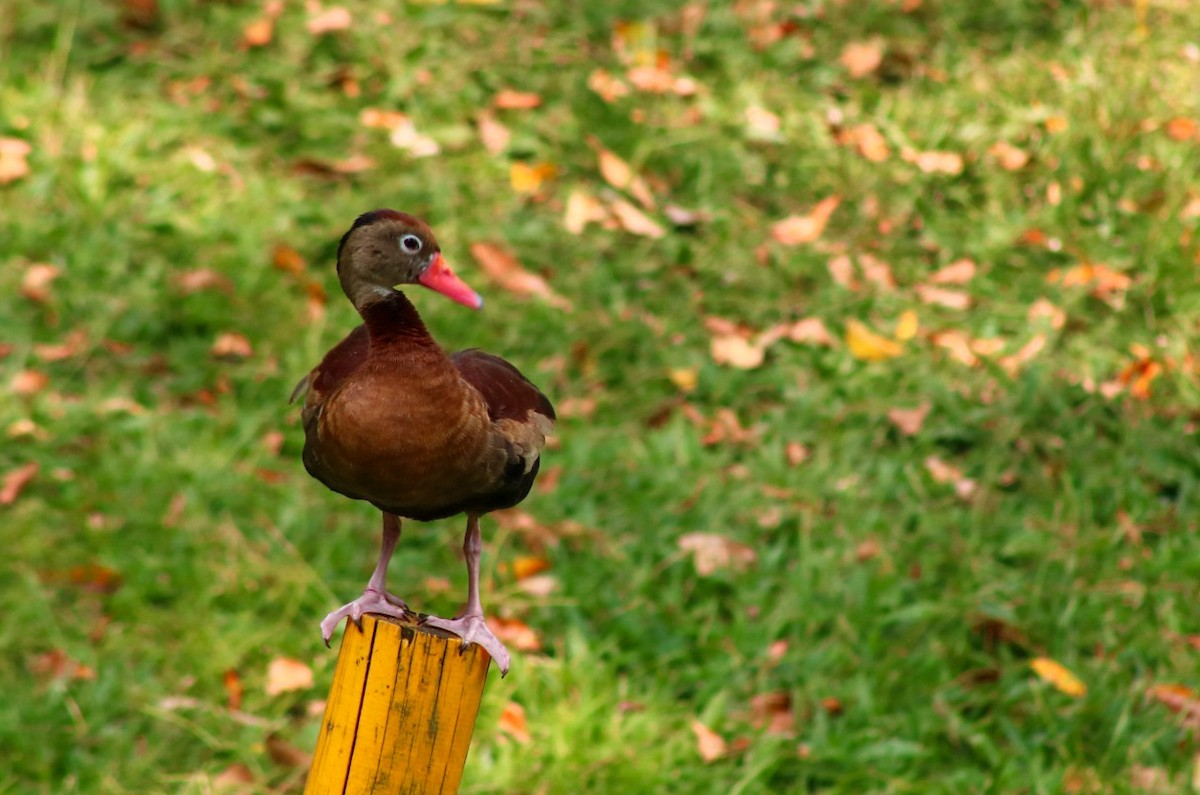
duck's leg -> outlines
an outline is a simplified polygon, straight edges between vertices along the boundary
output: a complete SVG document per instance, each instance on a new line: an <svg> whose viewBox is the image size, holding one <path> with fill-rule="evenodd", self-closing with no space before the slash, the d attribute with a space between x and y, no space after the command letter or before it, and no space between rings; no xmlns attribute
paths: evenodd
<svg viewBox="0 0 1200 795"><path fill-rule="evenodd" d="M499 667L502 676L507 674L510 664L510 656L504 645L498 640L485 623L479 592L479 566L482 549L478 514L468 514L463 546L468 576L468 592L466 608L454 619L443 619L431 616L424 619L423 624L445 630L463 638L463 649L476 642L486 650Z"/></svg>
<svg viewBox="0 0 1200 795"><path fill-rule="evenodd" d="M328 647L334 630L344 617L350 617L361 629L361 616L366 613L382 614L402 619L409 613L407 604L401 599L388 593L386 589L386 577L387 567L401 534L400 520L396 515L384 512L382 539L378 562L362 595L357 599L329 613L321 623L322 637Z"/></svg>

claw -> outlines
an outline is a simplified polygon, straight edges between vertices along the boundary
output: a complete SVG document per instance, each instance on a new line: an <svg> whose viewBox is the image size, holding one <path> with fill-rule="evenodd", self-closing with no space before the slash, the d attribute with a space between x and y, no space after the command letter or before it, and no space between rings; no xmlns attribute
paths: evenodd
<svg viewBox="0 0 1200 795"><path fill-rule="evenodd" d="M511 657L504 644L499 641L487 626L482 616L466 615L455 619L444 619L433 616L427 616L421 620L421 624L441 629L456 635L463 640L459 652L464 652L474 643L483 648L497 664L503 678L508 673Z"/></svg>
<svg viewBox="0 0 1200 795"><path fill-rule="evenodd" d="M389 616L402 620L411 614L405 602L397 597L368 588L359 598L331 612L325 617L320 626L324 643L329 647L332 634L343 618L348 618L362 631L362 616L367 613Z"/></svg>

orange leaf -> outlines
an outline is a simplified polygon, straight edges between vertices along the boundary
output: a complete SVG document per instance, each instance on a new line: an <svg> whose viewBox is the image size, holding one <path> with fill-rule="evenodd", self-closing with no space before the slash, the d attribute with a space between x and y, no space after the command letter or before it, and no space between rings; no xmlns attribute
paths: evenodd
<svg viewBox="0 0 1200 795"><path fill-rule="evenodd" d="M835 283L844 288L857 292L861 286L856 279L853 262L848 255L840 254L829 260L827 264L827 269Z"/></svg>
<svg viewBox="0 0 1200 795"><path fill-rule="evenodd" d="M521 556L514 559L511 565L514 577L518 580L533 576L549 569L552 565L545 558L532 556Z"/></svg>
<svg viewBox="0 0 1200 795"><path fill-rule="evenodd" d="M563 220L564 227L572 234L579 235L589 223L605 221L608 217L608 213L603 204L592 195L581 189L575 188L569 194Z"/></svg>
<svg viewBox="0 0 1200 795"><path fill-rule="evenodd" d="M549 163L540 163L536 165L530 165L524 162L518 161L511 164L510 169L510 183L515 192L529 194L536 193L545 181L554 177L557 172L556 166Z"/></svg>
<svg viewBox="0 0 1200 795"><path fill-rule="evenodd" d="M498 639L516 649L522 651L537 652L542 648L541 639L535 630L523 622L517 619L508 619L492 616L487 619L488 625Z"/></svg>
<svg viewBox="0 0 1200 795"><path fill-rule="evenodd" d="M517 295L538 297L554 307L568 312L573 308L571 302L556 293L542 277L526 270L515 257L496 244L488 242L479 242L470 245L471 254L487 275L501 287Z"/></svg>
<svg viewBox="0 0 1200 795"><path fill-rule="evenodd" d="M1030 157L1027 152L1004 141L1000 141L988 148L988 154L996 159L1003 169L1011 171L1019 170L1028 164Z"/></svg>
<svg viewBox="0 0 1200 795"><path fill-rule="evenodd" d="M537 93L516 91L511 89L501 89L493 98L492 104L496 109L513 110L529 110L539 107L543 99Z"/></svg>
<svg viewBox="0 0 1200 795"><path fill-rule="evenodd" d="M310 16L306 23L307 30L314 35L323 35L334 32L349 29L352 23L351 13L344 7L332 7L323 11L318 12Z"/></svg>
<svg viewBox="0 0 1200 795"><path fill-rule="evenodd" d="M765 346L751 341L738 334L725 334L712 337L710 345L710 352L713 359L717 364L725 365L740 369L754 369L762 365L765 355Z"/></svg>
<svg viewBox="0 0 1200 795"><path fill-rule="evenodd" d="M880 361L895 357L901 354L903 349L901 345L893 340L877 334L868 328L858 320L852 319L847 322L846 339L847 346L854 357L866 361Z"/></svg>
<svg viewBox="0 0 1200 795"><path fill-rule="evenodd" d="M8 505L14 503L22 491L38 472L41 465L36 461L27 463L9 472L4 476L0 491L0 505Z"/></svg>
<svg viewBox="0 0 1200 795"><path fill-rule="evenodd" d="M1076 675L1055 660L1044 657L1037 657L1030 661L1030 666L1039 678L1049 683L1058 690L1072 697L1078 698L1086 695L1087 687Z"/></svg>
<svg viewBox="0 0 1200 795"><path fill-rule="evenodd" d="M971 299L967 293L931 285L916 285L914 289L921 301L928 304L933 304L952 309L961 310L967 309L970 305Z"/></svg>
<svg viewBox="0 0 1200 795"><path fill-rule="evenodd" d="M1195 138L1200 131L1200 126L1195 119L1183 117L1177 117L1170 120L1166 123L1165 128L1167 135L1174 140L1179 141L1186 141Z"/></svg>
<svg viewBox="0 0 1200 795"><path fill-rule="evenodd" d="M26 159L32 151L31 145L22 139L6 137L0 137L0 185L8 184L30 174L30 168Z"/></svg>
<svg viewBox="0 0 1200 795"><path fill-rule="evenodd" d="M1060 308L1045 298L1040 298L1032 304L1027 312L1027 319L1032 325L1044 320L1053 329L1058 330L1064 327L1066 320L1065 312Z"/></svg>
<svg viewBox="0 0 1200 795"><path fill-rule="evenodd" d="M647 184L626 161L601 145L598 139L589 136L588 143L596 153L601 175L607 183L616 189L626 191L641 203L647 210L653 210L656 204Z"/></svg>
<svg viewBox="0 0 1200 795"><path fill-rule="evenodd" d="M893 291L897 286L890 265L886 262L870 254L864 254L858 257L859 265L866 281L871 283L885 292Z"/></svg>
<svg viewBox="0 0 1200 795"><path fill-rule="evenodd" d="M952 152L926 151L924 152L904 152L903 156L905 160L916 165L923 173L941 173L951 175L956 175L962 172L964 165L962 156Z"/></svg>
<svg viewBox="0 0 1200 795"><path fill-rule="evenodd" d="M973 278L976 272L976 265L971 259L960 259L938 270L929 277L928 282L934 284L965 284Z"/></svg>
<svg viewBox="0 0 1200 795"><path fill-rule="evenodd" d="M793 246L814 242L821 237L830 218L840 203L840 197L830 196L817 203L808 215L793 215L774 223L770 229L776 241L784 245Z"/></svg>
<svg viewBox="0 0 1200 795"><path fill-rule="evenodd" d="M240 710L243 696L244 688L239 672L235 669L230 668L223 673L223 683L227 696L227 705L229 709L235 711Z"/></svg>
<svg viewBox="0 0 1200 795"><path fill-rule="evenodd" d="M503 152L507 147L511 138L511 132L506 126L496 119L494 114L486 110L479 113L477 117L477 125L481 141L484 147L490 154L497 155Z"/></svg>
<svg viewBox="0 0 1200 795"><path fill-rule="evenodd" d="M252 353L251 345L247 338L239 333L227 332L219 335L210 349L210 355L218 359L230 361L237 361L250 357Z"/></svg>
<svg viewBox="0 0 1200 795"><path fill-rule="evenodd" d="M919 432L931 408L931 404L926 400L916 407L910 409L892 408L887 413L887 417L897 429L907 436L913 436Z"/></svg>
<svg viewBox="0 0 1200 795"><path fill-rule="evenodd" d="M272 264L274 268L288 273L297 274L305 271L306 263L302 255L293 248L283 243L277 243L272 254Z"/></svg>
<svg viewBox="0 0 1200 795"><path fill-rule="evenodd" d="M666 233L662 226L653 220L631 203L621 199L615 199L610 206L611 211L623 229L630 233L655 239L663 237Z"/></svg>
<svg viewBox="0 0 1200 795"><path fill-rule="evenodd" d="M728 753L728 745L724 738L698 720L692 719L691 728L696 738L698 751L704 762L712 762Z"/></svg>
<svg viewBox="0 0 1200 795"><path fill-rule="evenodd" d="M267 674L266 689L267 695L274 696L286 692L311 688L314 681L312 669L301 661L284 657L277 657L270 662Z"/></svg>
<svg viewBox="0 0 1200 795"><path fill-rule="evenodd" d="M10 388L13 393L22 396L30 396L43 390L49 383L49 378L44 372L27 369L15 372L10 384Z"/></svg>
<svg viewBox="0 0 1200 795"><path fill-rule="evenodd" d="M510 736L514 740L520 744L528 744L532 739L528 729L525 709L519 704L510 700L504 707L500 715L498 722L499 729Z"/></svg>
<svg viewBox="0 0 1200 795"><path fill-rule="evenodd" d="M693 532L678 537L677 543L681 551L691 553L697 574L701 576L709 576L720 570L728 568L737 571L742 571L750 567L756 560L757 556L753 548L724 536L715 533Z"/></svg>
<svg viewBox="0 0 1200 795"><path fill-rule="evenodd" d="M25 297L39 303L47 303L51 297L51 283L62 274L60 270L56 265L45 263L30 264L23 275L20 290Z"/></svg>
<svg viewBox="0 0 1200 795"><path fill-rule="evenodd" d="M850 129L846 135L847 140L852 142L861 156L872 162L883 162L890 156L890 150L882 134L873 126L869 124L861 124Z"/></svg>
<svg viewBox="0 0 1200 795"><path fill-rule="evenodd" d="M821 345L832 347L836 342L820 318L811 317L798 320L788 328L787 336L789 340L796 343Z"/></svg>
<svg viewBox="0 0 1200 795"><path fill-rule="evenodd" d="M911 310L905 310L901 315L897 322L893 337L899 342L905 342L915 337L919 329L919 319L917 313Z"/></svg>
<svg viewBox="0 0 1200 795"><path fill-rule="evenodd" d="M876 71L883 61L883 41L877 38L866 41L849 43L845 45L839 58L839 62L847 71L852 78L862 78Z"/></svg>
<svg viewBox="0 0 1200 795"><path fill-rule="evenodd" d="M273 37L275 20L268 16L264 16L247 24L243 29L242 40L243 45L247 47L262 47L270 43Z"/></svg>

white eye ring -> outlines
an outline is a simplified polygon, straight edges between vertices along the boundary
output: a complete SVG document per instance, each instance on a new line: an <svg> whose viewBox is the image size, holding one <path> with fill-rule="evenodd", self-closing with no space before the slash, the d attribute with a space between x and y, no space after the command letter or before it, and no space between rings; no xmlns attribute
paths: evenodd
<svg viewBox="0 0 1200 795"><path fill-rule="evenodd" d="M422 247L422 241L416 235L410 234L405 234L399 241L401 246L406 252L414 254L420 251Z"/></svg>

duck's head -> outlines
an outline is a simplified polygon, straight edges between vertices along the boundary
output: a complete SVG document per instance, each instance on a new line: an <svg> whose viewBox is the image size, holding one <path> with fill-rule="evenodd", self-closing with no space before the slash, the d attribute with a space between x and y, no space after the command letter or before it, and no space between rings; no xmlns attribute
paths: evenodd
<svg viewBox="0 0 1200 795"><path fill-rule="evenodd" d="M406 284L418 284L434 290L459 303L474 309L482 307L482 298L455 274L445 262L433 232L423 221L411 215L387 209L379 209L360 215L343 238L338 248L337 269L343 290L357 308L388 297Z"/></svg>

